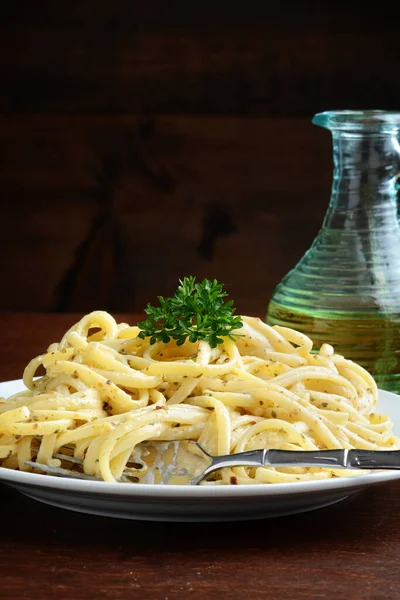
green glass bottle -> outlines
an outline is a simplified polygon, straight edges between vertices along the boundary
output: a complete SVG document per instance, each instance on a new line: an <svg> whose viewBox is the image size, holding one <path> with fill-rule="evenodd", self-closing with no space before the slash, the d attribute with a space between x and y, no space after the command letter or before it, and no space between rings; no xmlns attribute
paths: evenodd
<svg viewBox="0 0 400 600"><path fill-rule="evenodd" d="M374 377L381 389L400 393L400 233L397 196L397 178L400 173L400 147L399 143L400 113L380 111L331 111L314 115L313 123L331 130L333 139L334 171L331 201L321 229L309 250L276 287L268 307L267 322L291 327L304 333L312 339L317 350L324 341L332 344L337 352L365 367Z"/></svg>

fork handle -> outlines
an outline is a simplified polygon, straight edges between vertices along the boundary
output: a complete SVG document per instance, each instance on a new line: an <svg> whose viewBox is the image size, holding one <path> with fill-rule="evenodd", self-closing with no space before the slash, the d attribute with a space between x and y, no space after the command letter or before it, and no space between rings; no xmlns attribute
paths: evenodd
<svg viewBox="0 0 400 600"><path fill-rule="evenodd" d="M268 451L264 449L258 449L256 450L251 450L229 455L218 456L214 456L212 464L207 470L209 472L225 467L238 466L251 466L255 467L260 466L265 466L267 454Z"/></svg>
<svg viewBox="0 0 400 600"><path fill-rule="evenodd" d="M225 456L218 456L214 457L212 464L206 471L210 472L220 468L232 466L286 466L330 468L365 469L400 469L400 450L379 450L375 451L360 449L339 449L304 451L273 449L260 449L258 450L247 451Z"/></svg>

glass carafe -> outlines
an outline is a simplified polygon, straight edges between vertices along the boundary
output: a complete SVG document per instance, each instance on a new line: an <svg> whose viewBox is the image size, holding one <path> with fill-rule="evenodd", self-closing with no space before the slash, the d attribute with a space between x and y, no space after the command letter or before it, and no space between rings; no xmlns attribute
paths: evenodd
<svg viewBox="0 0 400 600"><path fill-rule="evenodd" d="M313 122L332 131L334 167L331 201L321 229L310 248L298 263L277 286L268 307L267 323L291 327L307 334L313 341L317 350L324 341L332 344L337 352L365 367L374 377L380 388L400 393L400 233L397 197L397 180L400 170L400 148L399 143L400 113L380 111L331 111L314 115Z"/></svg>

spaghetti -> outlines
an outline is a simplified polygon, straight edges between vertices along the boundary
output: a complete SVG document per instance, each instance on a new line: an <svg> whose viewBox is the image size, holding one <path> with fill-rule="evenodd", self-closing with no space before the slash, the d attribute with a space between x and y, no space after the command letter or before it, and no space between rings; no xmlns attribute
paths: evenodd
<svg viewBox="0 0 400 600"><path fill-rule="evenodd" d="M8 399L0 399L0 466L33 472L32 460L55 467L63 466L63 456L71 456L82 463L84 473L108 482L119 481L127 468L143 483L148 467L145 448L147 441L196 440L211 454L219 455L259 448L275 448L305 450L342 448L399 449L399 440L393 435L391 419L374 411L377 400L377 388L373 379L363 368L335 353L330 344L324 344L318 353L312 352L312 341L304 335L289 328L267 325L259 319L245 316L237 339L224 338L222 343L213 348L205 341L177 343L173 340L151 344L149 338L140 339L138 327L116 322L109 313L96 311L85 316L67 331L59 343L52 344L46 353L35 358L26 367L23 379L27 390ZM353 471L313 468L236 467L223 469L204 485L290 482L357 474ZM34 377L41 364L46 375Z"/></svg>

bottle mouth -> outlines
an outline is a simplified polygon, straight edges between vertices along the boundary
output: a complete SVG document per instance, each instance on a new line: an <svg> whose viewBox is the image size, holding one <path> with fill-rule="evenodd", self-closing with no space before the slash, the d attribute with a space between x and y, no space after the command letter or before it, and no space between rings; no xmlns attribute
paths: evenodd
<svg viewBox="0 0 400 600"><path fill-rule="evenodd" d="M334 110L332 111L327 111L315 114L312 121L315 124L330 130L335 130L351 132L370 133L398 133L400 129L400 111L372 110Z"/></svg>

